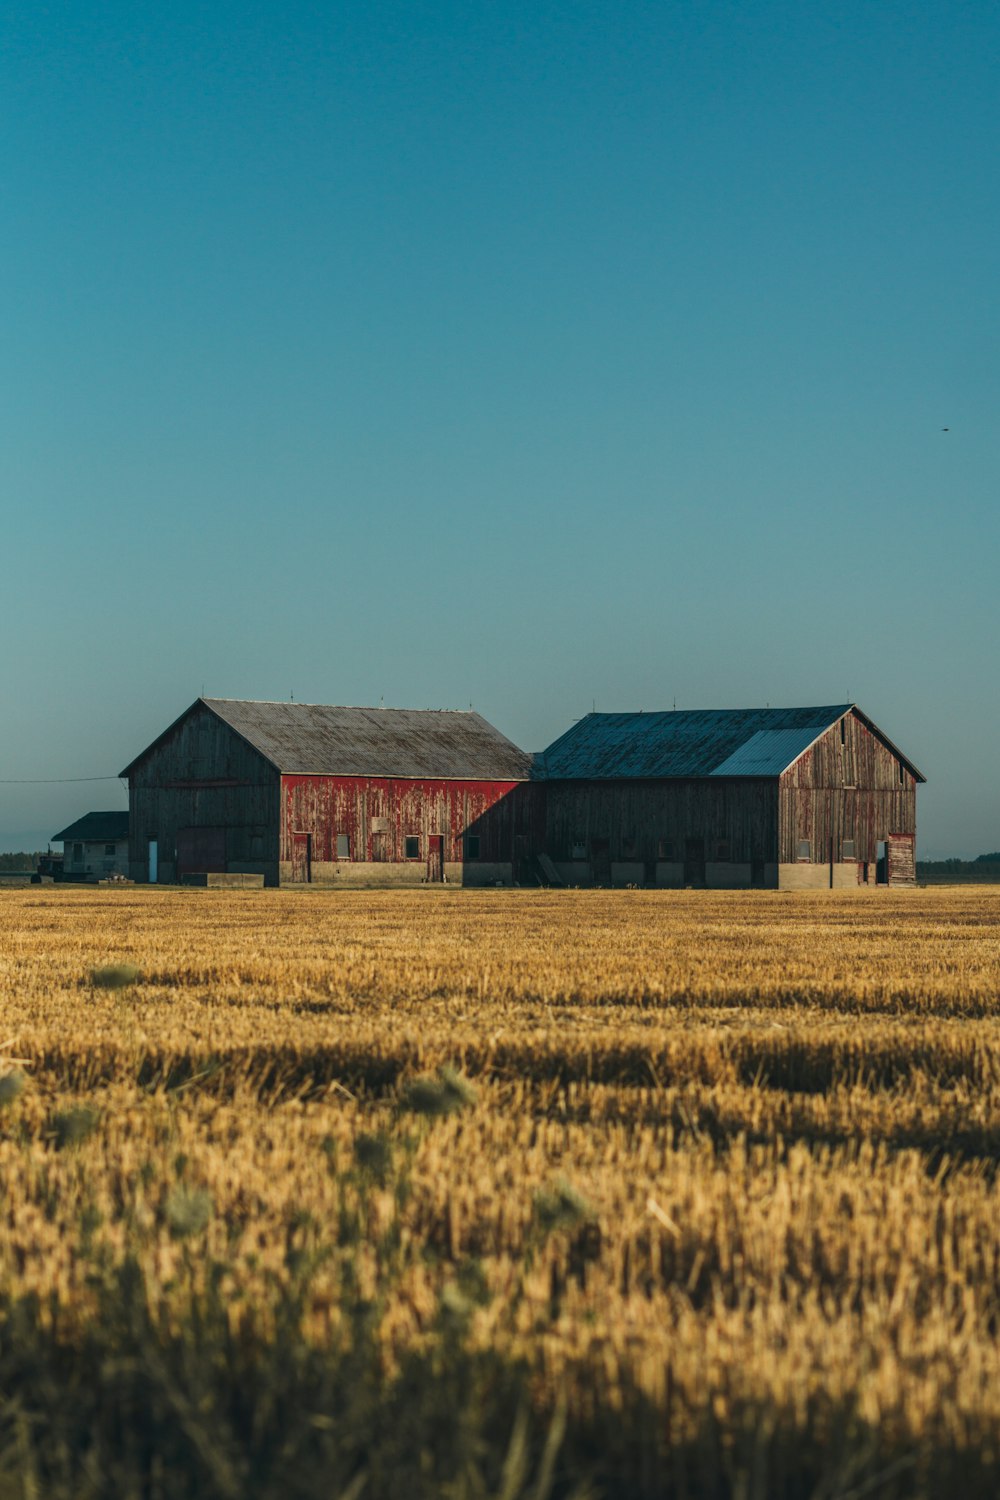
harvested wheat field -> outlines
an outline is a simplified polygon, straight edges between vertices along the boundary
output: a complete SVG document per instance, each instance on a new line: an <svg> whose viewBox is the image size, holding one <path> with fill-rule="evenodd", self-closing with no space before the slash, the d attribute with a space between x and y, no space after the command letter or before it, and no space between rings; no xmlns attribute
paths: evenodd
<svg viewBox="0 0 1000 1500"><path fill-rule="evenodd" d="M453 1500L659 1496L790 1500L997 1494L1000 1484L1000 888L793 894L766 892L363 892L32 889L0 892L0 1181L0 1497L448 1497Z"/></svg>

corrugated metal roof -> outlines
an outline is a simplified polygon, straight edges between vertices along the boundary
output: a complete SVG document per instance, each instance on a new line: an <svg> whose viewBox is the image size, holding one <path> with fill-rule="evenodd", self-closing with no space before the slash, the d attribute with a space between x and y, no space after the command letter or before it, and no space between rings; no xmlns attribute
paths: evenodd
<svg viewBox="0 0 1000 1500"><path fill-rule="evenodd" d="M647 713L589 713L545 751L542 758L545 779L680 778L719 775L778 775L818 736L853 707L847 704L837 706L734 710L696 710ZM768 769L749 770L749 759L743 761L743 769L723 771L722 766L750 751L750 758L766 753ZM762 743L760 735L775 737Z"/></svg>
<svg viewBox="0 0 1000 1500"><path fill-rule="evenodd" d="M96 811L88 813L66 828L51 836L53 841L112 842L127 839L129 828L129 811Z"/></svg>
<svg viewBox="0 0 1000 1500"><path fill-rule="evenodd" d="M712 771L710 775L727 777L750 776L778 776L809 747L823 730L811 725L803 728L771 729L759 730Z"/></svg>
<svg viewBox="0 0 1000 1500"><path fill-rule="evenodd" d="M532 759L475 712L465 711L345 707L286 702L205 699L199 700L251 744L282 773L460 779L465 780L529 780Z"/></svg>

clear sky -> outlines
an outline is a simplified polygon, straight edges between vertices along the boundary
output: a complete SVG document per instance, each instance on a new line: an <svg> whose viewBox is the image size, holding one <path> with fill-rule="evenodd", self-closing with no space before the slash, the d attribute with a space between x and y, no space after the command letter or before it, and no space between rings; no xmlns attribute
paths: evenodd
<svg viewBox="0 0 1000 1500"><path fill-rule="evenodd" d="M113 775L199 694L420 707L476 707L526 749L542 748L586 710L858 702L926 773L917 820L925 857L1000 849L998 634L1000 318L999 11L993 0L845 4L504 0L493 3L52 0L45 6L0 4L0 505L0 780ZM120 784L0 785L0 848L34 847L84 810L126 805Z"/></svg>

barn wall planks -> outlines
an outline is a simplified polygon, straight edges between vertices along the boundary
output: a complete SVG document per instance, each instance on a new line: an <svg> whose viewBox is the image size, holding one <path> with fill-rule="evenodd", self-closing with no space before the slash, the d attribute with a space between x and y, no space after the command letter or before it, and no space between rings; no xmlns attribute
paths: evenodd
<svg viewBox="0 0 1000 1500"><path fill-rule="evenodd" d="M224 829L226 867L238 866L249 873L262 873L270 884L277 882L279 779L272 766L208 710L199 706L174 726L133 769L130 776L130 874L140 882L148 879L149 841L157 841L159 882L172 883L182 872L177 863L178 836L185 830Z"/></svg>
<svg viewBox="0 0 1000 1500"><path fill-rule="evenodd" d="M529 783L285 775L281 780L282 816L281 861L291 869L295 835L307 834L311 840L312 881L369 882L383 877L387 883L421 883L436 876L431 861L431 839L441 838L444 876L474 885L518 878L517 864L535 854L542 827L540 789Z"/></svg>
<svg viewBox="0 0 1000 1500"><path fill-rule="evenodd" d="M846 861L845 846L853 845L851 860L871 866L872 881L880 845L894 835L914 838L916 827L916 780L906 764L853 714L833 726L778 779L780 863L790 866L800 862L800 848L808 844L810 864L831 867ZM912 884L916 874L902 857L890 876L892 884ZM841 883L834 876L827 884Z"/></svg>
<svg viewBox="0 0 1000 1500"><path fill-rule="evenodd" d="M606 844L611 863L637 861L647 873L646 884L673 884L676 870L683 880L683 863L688 840L701 839L705 865L755 866L777 863L777 787L774 779L719 779L714 780L556 781L545 784L546 803L545 834L546 849L559 868L569 861L600 883L595 863L595 845ZM732 870L733 884L750 883L742 870Z"/></svg>

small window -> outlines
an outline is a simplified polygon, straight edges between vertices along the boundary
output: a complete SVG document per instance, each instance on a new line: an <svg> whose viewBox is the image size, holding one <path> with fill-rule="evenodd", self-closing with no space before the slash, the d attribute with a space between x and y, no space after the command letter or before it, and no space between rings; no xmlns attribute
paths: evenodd
<svg viewBox="0 0 1000 1500"><path fill-rule="evenodd" d="M658 841L658 857L660 860L671 861L674 857L674 845L672 840L667 838L660 838Z"/></svg>
<svg viewBox="0 0 1000 1500"><path fill-rule="evenodd" d="M905 771L902 763L900 762L898 767L899 775L899 785L905 785Z"/></svg>
<svg viewBox="0 0 1000 1500"><path fill-rule="evenodd" d="M478 860L480 857L480 836L473 834L467 834L465 838L465 858L469 860Z"/></svg>
<svg viewBox="0 0 1000 1500"><path fill-rule="evenodd" d="M341 833L336 836L336 858L339 860L350 860L350 843L349 834Z"/></svg>
<svg viewBox="0 0 1000 1500"><path fill-rule="evenodd" d="M587 848L585 839L577 839L571 844L570 851L570 856L572 860L578 861L587 859Z"/></svg>
<svg viewBox="0 0 1000 1500"><path fill-rule="evenodd" d="M104 851L105 856L114 856L116 852L116 845L113 843L106 843Z"/></svg>
<svg viewBox="0 0 1000 1500"><path fill-rule="evenodd" d="M811 844L809 840L799 840L798 847L797 860L801 862L809 862L811 859Z"/></svg>
<svg viewBox="0 0 1000 1500"><path fill-rule="evenodd" d="M420 854L420 841L419 836L411 835L405 837L405 859L418 859Z"/></svg>
<svg viewBox="0 0 1000 1500"><path fill-rule="evenodd" d="M843 839L841 846L841 858L845 861L849 860L852 861L856 859L856 853L855 840L851 839Z"/></svg>
<svg viewBox="0 0 1000 1500"><path fill-rule="evenodd" d="M845 745L846 737L846 731L845 720L842 718L840 722L840 742L843 747Z"/></svg>

